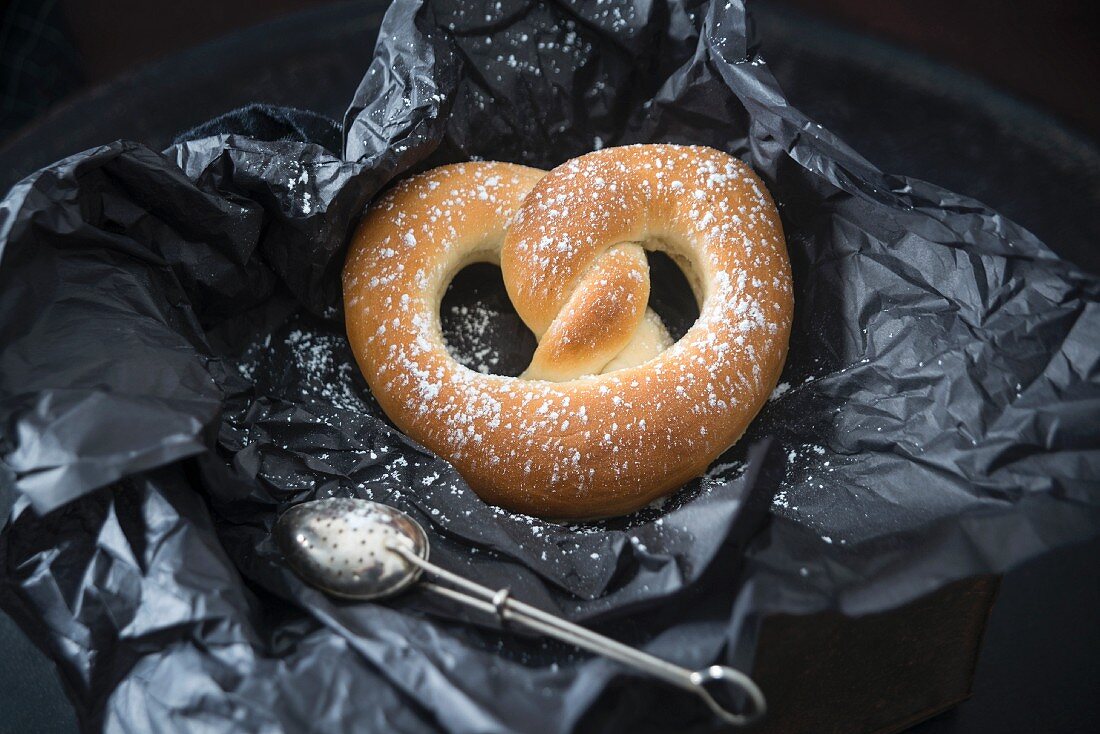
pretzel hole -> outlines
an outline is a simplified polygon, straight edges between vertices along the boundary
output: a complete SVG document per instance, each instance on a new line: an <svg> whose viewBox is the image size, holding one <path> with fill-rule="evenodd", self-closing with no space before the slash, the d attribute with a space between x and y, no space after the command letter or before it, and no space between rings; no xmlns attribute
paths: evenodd
<svg viewBox="0 0 1100 734"><path fill-rule="evenodd" d="M444 341L452 357L460 364L478 372L515 377L522 373L530 363L537 341L515 310L507 294L500 268L493 263L477 262L463 268L455 275L441 299L440 318Z"/></svg>
<svg viewBox="0 0 1100 734"><path fill-rule="evenodd" d="M522 373L530 363L537 341L515 311L508 296L499 267L494 264L479 262L463 267L451 281L441 301L440 319L444 340L450 354L459 363L477 372L515 377ZM689 280L682 267L688 267L661 250L647 250L651 284L649 305L662 319L674 341L682 338L699 317L699 310Z"/></svg>
<svg viewBox="0 0 1100 734"><path fill-rule="evenodd" d="M665 252L654 250L647 250L646 254L650 273L650 293L648 305L662 320L674 342L682 338L698 319L700 313L691 284L683 268L688 266L686 259L675 259Z"/></svg>

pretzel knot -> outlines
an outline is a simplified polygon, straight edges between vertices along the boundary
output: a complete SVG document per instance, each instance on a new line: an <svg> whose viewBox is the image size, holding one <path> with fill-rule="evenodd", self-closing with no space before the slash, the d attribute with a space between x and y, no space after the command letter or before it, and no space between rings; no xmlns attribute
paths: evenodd
<svg viewBox="0 0 1100 734"><path fill-rule="evenodd" d="M625 513L667 493L698 473L739 438L774 387L784 362L793 306L788 257L775 207L751 169L730 156L701 146L646 145L607 149L575 159L549 172L504 163L475 163L441 167L402 182L371 207L357 231L343 271L348 335L358 362L380 406L401 430L453 463L474 490L490 502L534 515L583 518ZM531 364L520 378L479 374L456 363L444 345L439 318L440 299L459 269L477 260L499 263L512 304L539 340ZM650 287L646 250L663 250L681 265L700 305L700 318L675 345L658 317L647 306Z"/></svg>
<svg viewBox="0 0 1100 734"><path fill-rule="evenodd" d="M501 260L504 281L517 312L538 338L538 346L523 378L562 381L644 363L671 345L671 339L659 317L647 307L650 288L649 269L643 244L628 239L641 233L629 232L631 197L606 197L593 206L593 199L578 199L570 184L576 183L570 175L550 175L540 181L522 203L505 239ZM626 187L600 175L591 184L612 194L627 194ZM596 170L613 161L606 156L588 162Z"/></svg>

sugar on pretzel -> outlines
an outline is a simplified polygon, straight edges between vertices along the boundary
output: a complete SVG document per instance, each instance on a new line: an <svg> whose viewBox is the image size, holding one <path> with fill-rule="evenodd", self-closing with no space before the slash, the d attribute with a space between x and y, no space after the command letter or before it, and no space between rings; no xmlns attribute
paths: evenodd
<svg viewBox="0 0 1100 734"><path fill-rule="evenodd" d="M778 214L762 183L745 164L719 151L695 146L641 145L604 149L572 160L548 172L512 164L482 162L443 166L400 182L369 209L355 235L342 273L348 334L359 365L380 405L399 429L451 462L484 500L516 511L555 518L589 518L629 513L697 476L740 437L776 384L785 358L793 308L789 262ZM519 378L481 374L456 363L444 345L439 316L441 298L456 272L478 261L499 263L512 304L540 341L529 369ZM663 250L683 268L701 309L697 322L674 345L659 318L646 308L650 289L645 250Z"/></svg>

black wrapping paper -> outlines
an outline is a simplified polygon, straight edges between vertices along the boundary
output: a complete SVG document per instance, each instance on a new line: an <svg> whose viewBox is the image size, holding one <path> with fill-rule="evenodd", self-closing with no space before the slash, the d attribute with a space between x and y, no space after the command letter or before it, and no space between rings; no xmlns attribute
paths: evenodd
<svg viewBox="0 0 1100 734"><path fill-rule="evenodd" d="M346 114L341 152L330 123L306 112L253 107L207 123L162 153L122 141L74 156L21 181L0 204L0 303L3 487L12 512L0 538L0 603L57 662L86 729L191 730L570 731L608 727L656 730L713 727L695 701L567 648L493 628L493 622L411 593L384 605L336 602L306 587L283 567L268 533L281 508L325 495L369 497L407 510L427 528L439 564L692 667L718 662L751 667L757 623L769 613L838 608L852 615L891 608L956 578L999 570L1053 546L1096 534L1100 512L1100 282L1056 257L1032 235L980 204L920 181L883 174L787 103L758 53L742 3L396 2L385 17L375 57ZM481 504L450 467L387 424L354 366L343 332L337 277L347 236L364 204L396 176L445 162L482 157L548 167L598 147L655 141L707 144L741 156L764 177L781 210L794 268L796 315L789 360L780 387L741 443L672 499L625 519L564 527ZM448 339L469 366L517 373L530 342L489 271L463 274L443 305ZM691 318L673 291L657 309L673 323Z"/></svg>

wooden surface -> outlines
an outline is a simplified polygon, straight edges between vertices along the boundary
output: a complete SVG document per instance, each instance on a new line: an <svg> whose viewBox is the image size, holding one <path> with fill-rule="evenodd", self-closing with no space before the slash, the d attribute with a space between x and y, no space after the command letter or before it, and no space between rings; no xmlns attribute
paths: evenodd
<svg viewBox="0 0 1100 734"><path fill-rule="evenodd" d="M831 612L808 617L776 616L764 622L754 676L769 701L769 718L753 733L886 734L899 731L964 701L970 694L982 637L999 585L999 576L983 576L956 582L897 610L853 619Z"/></svg>

